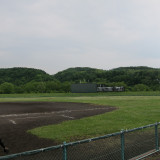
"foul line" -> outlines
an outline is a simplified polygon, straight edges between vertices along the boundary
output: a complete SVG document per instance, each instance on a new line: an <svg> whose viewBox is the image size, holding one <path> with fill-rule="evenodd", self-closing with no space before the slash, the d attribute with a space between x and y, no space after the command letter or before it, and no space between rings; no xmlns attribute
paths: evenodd
<svg viewBox="0 0 160 160"><path fill-rule="evenodd" d="M74 117L63 115L59 115L66 118L74 119Z"/></svg>
<svg viewBox="0 0 160 160"><path fill-rule="evenodd" d="M12 124L16 124L17 123L13 120L9 120Z"/></svg>
<svg viewBox="0 0 160 160"><path fill-rule="evenodd" d="M46 115L53 114L58 114L56 113L60 114L63 113L78 112L84 111L99 110L107 110L111 108L90 108L92 109L88 109L76 110L67 110L59 111L47 112L33 113L29 113L15 114L1 115L0 114L0 118L12 117L16 117L31 116L37 116L41 117L45 115L48 116ZM69 117L68 115L68 118L72 118L72 119L75 117Z"/></svg>
<svg viewBox="0 0 160 160"><path fill-rule="evenodd" d="M46 115L46 116L41 115L43 116L30 117L26 117L22 118L24 117L20 118L14 118L17 119L34 119L44 117L53 117L51 116Z"/></svg>

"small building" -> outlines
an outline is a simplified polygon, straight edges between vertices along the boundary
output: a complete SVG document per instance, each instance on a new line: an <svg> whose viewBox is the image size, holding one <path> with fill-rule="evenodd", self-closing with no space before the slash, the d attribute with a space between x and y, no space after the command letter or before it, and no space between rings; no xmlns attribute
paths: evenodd
<svg viewBox="0 0 160 160"><path fill-rule="evenodd" d="M117 87L118 86L114 87L114 91L121 92L123 92L125 90L123 86Z"/></svg>
<svg viewBox="0 0 160 160"><path fill-rule="evenodd" d="M113 92L114 90L114 88L112 87L97 87L97 91L100 92Z"/></svg>
<svg viewBox="0 0 160 160"><path fill-rule="evenodd" d="M97 92L97 84L87 83L81 83L79 84L72 84L71 87L71 92L74 93L93 93Z"/></svg>

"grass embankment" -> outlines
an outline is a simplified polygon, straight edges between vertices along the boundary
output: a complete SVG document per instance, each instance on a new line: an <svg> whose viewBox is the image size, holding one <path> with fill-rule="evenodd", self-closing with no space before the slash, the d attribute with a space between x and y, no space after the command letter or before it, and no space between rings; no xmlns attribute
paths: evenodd
<svg viewBox="0 0 160 160"><path fill-rule="evenodd" d="M40 137L49 138L53 139L60 143L64 141L72 141L80 139L98 136L119 131L122 129L129 129L153 123L160 121L160 96L156 95L154 96L150 96L155 94L155 92L146 92L147 96L143 96L141 91L141 96L138 96L129 94L129 96L119 95L121 93L117 93L117 96L114 94L109 96L106 94L59 94L55 94L55 96L40 96L36 95L30 97L24 96L24 98L1 98L0 101L54 101L73 102L90 103L102 105L116 106L118 109L112 112L107 113L78 120L73 120L64 122L60 124L47 126L42 127L31 130L30 132Z"/></svg>
<svg viewBox="0 0 160 160"><path fill-rule="evenodd" d="M145 92L141 91L142 92L138 91L140 92L107 92L91 93L36 93L20 94L0 94L0 101L5 101L7 100L1 98L29 98L46 97L80 97L78 96L82 97L91 96L95 97L104 96L160 96L160 91L149 91Z"/></svg>

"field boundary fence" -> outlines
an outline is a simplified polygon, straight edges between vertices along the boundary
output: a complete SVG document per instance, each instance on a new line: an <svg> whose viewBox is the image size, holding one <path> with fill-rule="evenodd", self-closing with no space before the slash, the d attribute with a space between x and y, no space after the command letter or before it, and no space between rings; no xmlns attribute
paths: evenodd
<svg viewBox="0 0 160 160"><path fill-rule="evenodd" d="M104 159L111 160L139 160L144 158L154 153L159 152L160 138L160 122L157 122L157 123L144 126L141 127L128 130L122 130L119 132L109 134L102 136L68 143L64 142L63 144L35 150L14 154L9 155L0 157L0 160L56 160L106 160Z"/></svg>

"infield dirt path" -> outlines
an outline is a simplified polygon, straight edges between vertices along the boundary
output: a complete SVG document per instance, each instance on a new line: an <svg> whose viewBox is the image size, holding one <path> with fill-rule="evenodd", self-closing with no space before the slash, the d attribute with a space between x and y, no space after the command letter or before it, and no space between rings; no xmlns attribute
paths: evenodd
<svg viewBox="0 0 160 160"><path fill-rule="evenodd" d="M79 119L81 118L95 115L100 114L114 110L117 108L106 106L98 106L90 104L80 103L58 102L11 102L3 103L5 102L1 103L0 104L0 136L8 147L10 148L10 154L15 153L42 148L50 146L57 145L54 141L46 139L39 138L33 135L27 133L27 130L32 129L36 127L52 124L55 124L63 122L62 121ZM4 154L0 148L0 156L4 155Z"/></svg>

